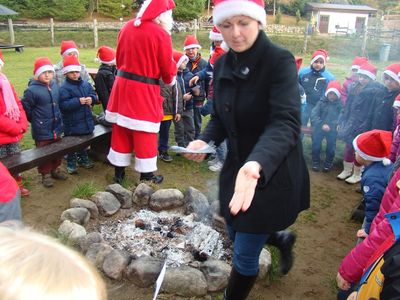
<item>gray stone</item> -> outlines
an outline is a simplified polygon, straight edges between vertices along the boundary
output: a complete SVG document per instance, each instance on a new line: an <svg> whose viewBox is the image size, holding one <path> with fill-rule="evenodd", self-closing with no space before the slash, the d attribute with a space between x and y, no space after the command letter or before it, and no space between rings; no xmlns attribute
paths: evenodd
<svg viewBox="0 0 400 300"><path fill-rule="evenodd" d="M79 246L82 252L85 253L86 253L90 246L95 243L99 243L103 242L103 239L100 233L96 232L92 232L90 233L89 233L83 238L79 240Z"/></svg>
<svg viewBox="0 0 400 300"><path fill-rule="evenodd" d="M196 221L200 221L210 217L210 206L207 197L202 193L198 190L192 187L189 187L185 195L186 209L186 214L190 214L193 213L195 222Z"/></svg>
<svg viewBox="0 0 400 300"><path fill-rule="evenodd" d="M114 195L108 192L97 192L96 194L91 197L92 201L95 202L100 212L103 216L110 216L114 214L120 209L121 205L121 204Z"/></svg>
<svg viewBox="0 0 400 300"><path fill-rule="evenodd" d="M137 205L142 206L140 207L146 206L150 203L149 202L151 196L154 192L154 189L152 188L148 185L144 183L140 183L136 188L133 194L133 202Z"/></svg>
<svg viewBox="0 0 400 300"><path fill-rule="evenodd" d="M132 199L133 201L133 194L131 190L126 189L119 184L115 183L110 185L106 188L106 191L112 193L118 200L121 204L121 208L126 209L131 208L133 204Z"/></svg>
<svg viewBox="0 0 400 300"><path fill-rule="evenodd" d="M260 280L265 279L268 273L271 266L271 255L269 251L267 249L263 248L260 254L259 261L259 269L258 280Z"/></svg>
<svg viewBox="0 0 400 300"><path fill-rule="evenodd" d="M77 243L78 241L86 236L86 229L82 226L76 223L72 222L68 220L64 220L58 229L58 232L62 235L67 236L68 240L74 243Z"/></svg>
<svg viewBox="0 0 400 300"><path fill-rule="evenodd" d="M111 278L116 280L120 280L121 279L125 269L128 265L130 261L131 258L128 252L115 249L108 254L106 256L103 263L102 269L107 276Z"/></svg>
<svg viewBox="0 0 400 300"><path fill-rule="evenodd" d="M132 260L127 269L126 272L127 279L131 281L136 285L143 288L149 287L155 283L161 271L163 264L161 260L155 258L143 256L133 260Z"/></svg>
<svg viewBox="0 0 400 300"><path fill-rule="evenodd" d="M86 253L86 258L90 261L98 268L102 268L104 261L106 257L110 252L114 250L112 247L105 243L94 243L89 246L89 247Z"/></svg>
<svg viewBox="0 0 400 300"><path fill-rule="evenodd" d="M210 260L210 259L202 263L201 267L201 271L202 271L206 279L208 287L208 292L215 292L223 290L227 286L230 273L231 269L231 266L225 262L217 260Z"/></svg>
<svg viewBox="0 0 400 300"><path fill-rule="evenodd" d="M90 217L93 219L97 219L99 214L99 213L98 209L96 205L93 201L82 199L76 198L74 198L70 200L70 206L71 208L78 207L83 207L89 210L90 214Z"/></svg>
<svg viewBox="0 0 400 300"><path fill-rule="evenodd" d="M174 294L186 297L199 297L207 295L207 283L203 273L199 270L185 266L181 266L183 267L167 269L163 283L160 289L164 292L170 294Z"/></svg>
<svg viewBox="0 0 400 300"><path fill-rule="evenodd" d="M150 199L149 206L149 207L155 211L159 211L172 209L180 207L184 204L184 196L181 191L180 191L176 189L160 189L152 194Z"/></svg>
<svg viewBox="0 0 400 300"><path fill-rule="evenodd" d="M86 226L90 218L90 214L89 210L83 207L77 207L75 208L71 208L64 211L61 216L61 220L63 221L68 220L72 222L76 223L80 225Z"/></svg>

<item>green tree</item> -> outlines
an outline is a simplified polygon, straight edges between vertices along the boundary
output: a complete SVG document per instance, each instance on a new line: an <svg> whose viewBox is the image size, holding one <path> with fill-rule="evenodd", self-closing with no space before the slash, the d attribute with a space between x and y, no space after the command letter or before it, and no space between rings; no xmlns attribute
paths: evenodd
<svg viewBox="0 0 400 300"><path fill-rule="evenodd" d="M190 20L197 19L202 15L206 0L193 0L189 1L185 0L175 0L176 7L174 8L173 13L174 19L180 21L186 21Z"/></svg>
<svg viewBox="0 0 400 300"><path fill-rule="evenodd" d="M65 21L77 20L82 18L84 17L86 13L86 9L87 1L85 0L53 0L53 5L51 10L53 15L55 19Z"/></svg>
<svg viewBox="0 0 400 300"><path fill-rule="evenodd" d="M115 18L119 18L124 16L128 16L131 12L131 9L132 1L126 0L103 0L99 2L99 12L100 12L104 15Z"/></svg>
<svg viewBox="0 0 400 300"><path fill-rule="evenodd" d="M297 10L296 13L296 24L298 25L301 19L301 15L300 10Z"/></svg>
<svg viewBox="0 0 400 300"><path fill-rule="evenodd" d="M281 23L282 13L280 7L278 7L277 12L275 16L275 17L274 23L276 24L280 24Z"/></svg>

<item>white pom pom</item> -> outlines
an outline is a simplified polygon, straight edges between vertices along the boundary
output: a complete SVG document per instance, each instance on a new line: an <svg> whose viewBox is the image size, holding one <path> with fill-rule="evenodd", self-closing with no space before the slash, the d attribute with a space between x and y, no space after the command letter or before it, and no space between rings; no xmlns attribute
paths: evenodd
<svg viewBox="0 0 400 300"><path fill-rule="evenodd" d="M382 164L385 166L387 166L391 164L391 160L387 158L385 158L382 160Z"/></svg>
<svg viewBox="0 0 400 300"><path fill-rule="evenodd" d="M225 52L229 51L229 47L224 40L221 44L221 48L225 51L227 51Z"/></svg>
<svg viewBox="0 0 400 300"><path fill-rule="evenodd" d="M134 26L138 27L139 26L141 25L141 19L139 18L134 21Z"/></svg>

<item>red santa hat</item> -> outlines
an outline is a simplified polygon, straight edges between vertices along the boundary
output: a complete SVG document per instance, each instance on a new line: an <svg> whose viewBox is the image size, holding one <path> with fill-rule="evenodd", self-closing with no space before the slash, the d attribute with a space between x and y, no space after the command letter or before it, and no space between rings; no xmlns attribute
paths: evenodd
<svg viewBox="0 0 400 300"><path fill-rule="evenodd" d="M213 41L223 41L223 39L222 35L215 25L214 25L212 29L209 34L209 39Z"/></svg>
<svg viewBox="0 0 400 300"><path fill-rule="evenodd" d="M174 50L173 51L173 59L176 64L177 69L183 62L190 60L189 59L184 53Z"/></svg>
<svg viewBox="0 0 400 300"><path fill-rule="evenodd" d="M328 52L324 49L317 49L313 54L311 58L311 65L317 60L320 58L322 58L324 62L324 65L329 59Z"/></svg>
<svg viewBox="0 0 400 300"><path fill-rule="evenodd" d="M265 5L264 0L214 0L213 19L214 24L219 25L225 20L231 17L241 15L247 16L256 20L260 22L264 27L266 24L266 16Z"/></svg>
<svg viewBox="0 0 400 300"><path fill-rule="evenodd" d="M77 57L73 56L65 56L63 62L62 74L66 74L73 71L80 72L81 70L81 66L79 61Z"/></svg>
<svg viewBox="0 0 400 300"><path fill-rule="evenodd" d="M210 63L213 67L215 63L215 62L217 59L218 58L222 55L226 53L226 52L222 47L218 46L216 47L215 47L214 51L210 59Z"/></svg>
<svg viewBox="0 0 400 300"><path fill-rule="evenodd" d="M399 109L400 107L400 94L398 94L397 97L396 97L394 102L393 105L394 108Z"/></svg>
<svg viewBox="0 0 400 300"><path fill-rule="evenodd" d="M363 64L362 64L357 72L357 74L361 74L369 77L370 79L375 80L376 80L377 68L368 62L367 62Z"/></svg>
<svg viewBox="0 0 400 300"><path fill-rule="evenodd" d="M353 146L356 153L366 160L375 162L380 161L385 165L390 164L389 158L392 141L392 133L389 131L379 130L375 129L375 130L368 131L358 135L353 141Z"/></svg>
<svg viewBox="0 0 400 300"><path fill-rule="evenodd" d="M49 71L55 72L54 66L53 65L49 58L45 57L40 57L36 59L34 63L34 68L33 73L36 78L40 76L40 74L44 72Z"/></svg>
<svg viewBox="0 0 400 300"><path fill-rule="evenodd" d="M400 64L396 64L396 63L388 66L383 73L389 76L394 80L398 82L400 85L400 75L399 77L400 71Z"/></svg>
<svg viewBox="0 0 400 300"><path fill-rule="evenodd" d="M173 0L145 0L140 9L134 22L134 26L140 26L142 22L151 21L152 21L165 12L171 10L175 7L175 4Z"/></svg>
<svg viewBox="0 0 400 300"><path fill-rule="evenodd" d="M78 47L77 46L74 41L70 40L66 40L68 41L62 41L61 43L61 47L60 54L63 56L65 56L71 53L71 52L75 52L79 55Z"/></svg>
<svg viewBox="0 0 400 300"><path fill-rule="evenodd" d="M303 59L300 57L295 57L295 60L297 71L299 71L302 64Z"/></svg>
<svg viewBox="0 0 400 300"><path fill-rule="evenodd" d="M329 92L331 92L335 93L339 99L341 96L341 85L339 81L333 80L328 83L325 93L326 98Z"/></svg>
<svg viewBox="0 0 400 300"><path fill-rule="evenodd" d="M111 65L111 64L115 64L116 60L116 54L115 50L110 47L106 46L102 46L98 49L97 53L97 57L101 63Z"/></svg>
<svg viewBox="0 0 400 300"><path fill-rule="evenodd" d="M187 35L184 41L184 45L183 50L191 49L192 48L196 48L201 49L201 47L198 41L195 36L191 35Z"/></svg>
<svg viewBox="0 0 400 300"><path fill-rule="evenodd" d="M362 57L356 56L353 61L352 64L351 69L355 69L358 70L362 64L366 63L367 61L368 63L368 58L366 57Z"/></svg>
<svg viewBox="0 0 400 300"><path fill-rule="evenodd" d="M0 49L0 66L4 66L4 62L5 63L2 51Z"/></svg>

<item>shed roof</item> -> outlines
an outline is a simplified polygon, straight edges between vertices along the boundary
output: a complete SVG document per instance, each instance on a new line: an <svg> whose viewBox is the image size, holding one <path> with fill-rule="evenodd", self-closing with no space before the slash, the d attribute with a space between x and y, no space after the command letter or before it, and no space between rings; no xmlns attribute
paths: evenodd
<svg viewBox="0 0 400 300"><path fill-rule="evenodd" d="M307 3L306 6L306 10L309 11L334 11L351 12L372 13L376 13L377 9L364 5L356 5L340 4L336 4L314 3Z"/></svg>
<svg viewBox="0 0 400 300"><path fill-rule="evenodd" d="M10 9L5 6L0 4L0 15L16 15L19 13L14 11L15 10Z"/></svg>

